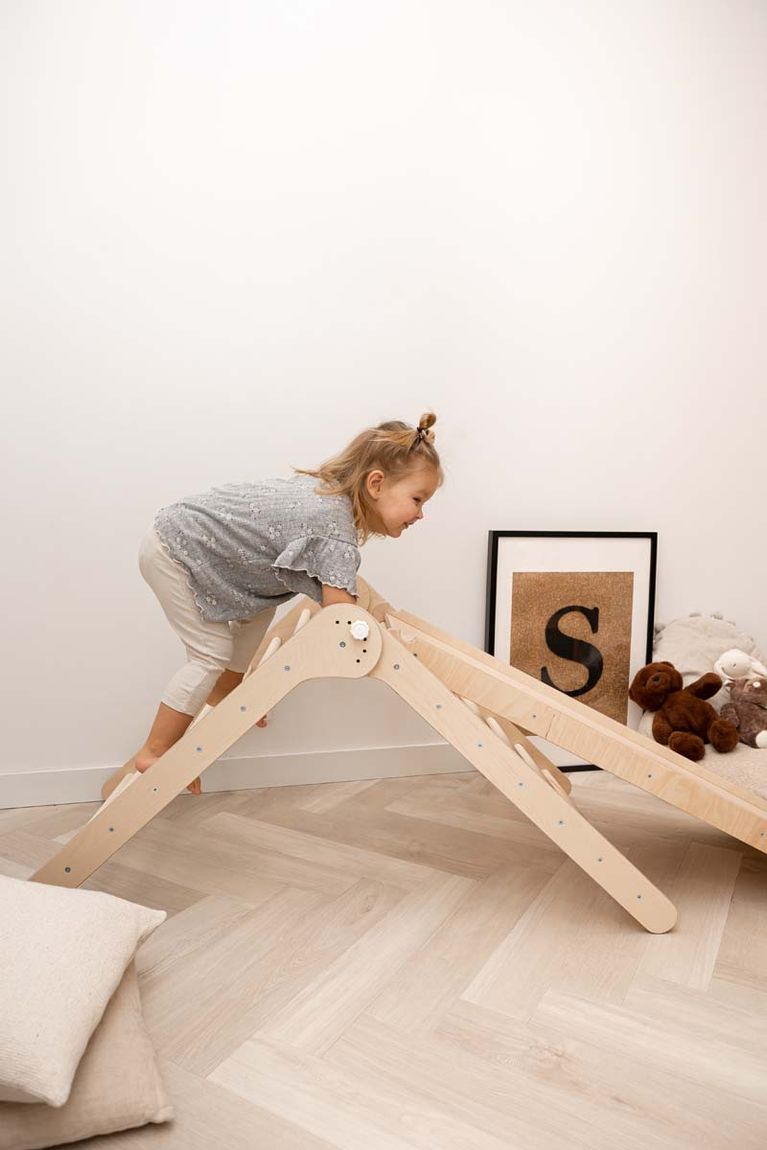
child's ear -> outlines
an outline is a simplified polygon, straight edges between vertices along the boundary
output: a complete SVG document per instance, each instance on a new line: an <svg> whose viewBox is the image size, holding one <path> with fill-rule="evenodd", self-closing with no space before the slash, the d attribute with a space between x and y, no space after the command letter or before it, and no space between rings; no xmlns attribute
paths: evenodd
<svg viewBox="0 0 767 1150"><path fill-rule="evenodd" d="M384 478L384 473L379 469L374 469L366 476L366 488L369 495L373 498L378 498L381 492L382 485Z"/></svg>

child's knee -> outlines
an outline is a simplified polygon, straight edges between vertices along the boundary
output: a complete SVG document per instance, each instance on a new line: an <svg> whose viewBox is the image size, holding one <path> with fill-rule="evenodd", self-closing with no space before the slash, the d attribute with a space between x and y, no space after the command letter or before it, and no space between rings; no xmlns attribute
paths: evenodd
<svg viewBox="0 0 767 1150"><path fill-rule="evenodd" d="M175 674L166 687L161 701L168 706L186 713L195 714L202 708L218 680L224 667L190 660Z"/></svg>

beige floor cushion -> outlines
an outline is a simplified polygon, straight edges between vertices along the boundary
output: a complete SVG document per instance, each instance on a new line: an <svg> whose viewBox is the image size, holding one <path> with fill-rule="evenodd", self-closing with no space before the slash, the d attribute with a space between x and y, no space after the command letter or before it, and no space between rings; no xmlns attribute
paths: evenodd
<svg viewBox="0 0 767 1150"><path fill-rule="evenodd" d="M41 1102L60 1107L67 1101L76 1070L89 1040L141 942L164 921L166 914L99 892L67 889L0 876L0 1101L27 1103Z"/></svg>
<svg viewBox="0 0 767 1150"><path fill-rule="evenodd" d="M153 1123L165 1122L174 1116L158 1072L153 1047L144 1025L135 965L131 964L126 971L87 1047L76 1073L69 1099L61 1108L42 1104L0 1103L0 1150L36 1150Z"/></svg>

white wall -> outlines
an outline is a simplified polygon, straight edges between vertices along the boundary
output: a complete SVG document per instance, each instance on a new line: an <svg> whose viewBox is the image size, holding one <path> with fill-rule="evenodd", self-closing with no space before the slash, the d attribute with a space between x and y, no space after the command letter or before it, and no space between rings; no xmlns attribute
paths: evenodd
<svg viewBox="0 0 767 1150"><path fill-rule="evenodd" d="M2 271L4 716L0 774L119 764L140 742L180 650L136 568L136 549L156 507L214 483L273 474L325 459L365 425L435 407L448 480L413 533L366 547L363 572L390 600L481 646L488 529L659 530L658 618L720 610L767 646L763 514L767 345L764 110L767 93L767 8L758 0L594 0L590 2L298 0L5 1L0 10L0 81L3 104ZM364 706L350 684L305 686L237 754L438 741L432 731L374 683L364 683Z"/></svg>

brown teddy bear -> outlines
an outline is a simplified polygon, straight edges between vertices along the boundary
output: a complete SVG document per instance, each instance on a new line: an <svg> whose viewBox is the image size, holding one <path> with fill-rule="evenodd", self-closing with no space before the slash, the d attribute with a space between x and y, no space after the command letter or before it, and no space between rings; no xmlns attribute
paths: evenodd
<svg viewBox="0 0 767 1150"><path fill-rule="evenodd" d="M724 705L721 712L722 717L732 722L738 730L741 741L752 747L759 748L767 747L767 679L762 677L750 680L744 677L733 680L729 685L731 701Z"/></svg>
<svg viewBox="0 0 767 1150"><path fill-rule="evenodd" d="M670 663L665 661L646 665L637 672L629 690L630 698L645 710L656 712L651 729L655 740L687 758L697 762L703 758L707 741L719 752L731 752L738 743L738 730L732 723L720 717L706 700L718 692L723 684L720 676L711 672L705 674L684 689L681 673Z"/></svg>

